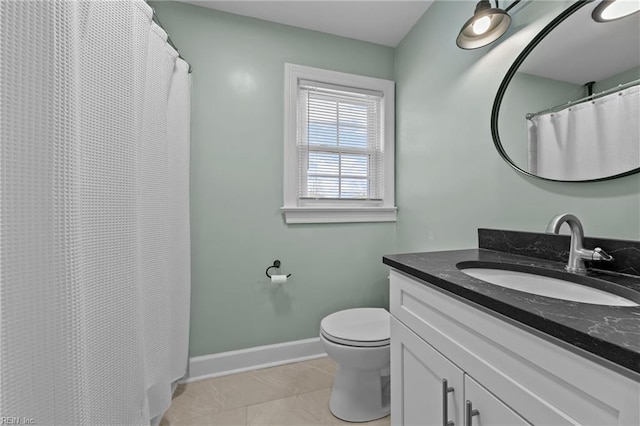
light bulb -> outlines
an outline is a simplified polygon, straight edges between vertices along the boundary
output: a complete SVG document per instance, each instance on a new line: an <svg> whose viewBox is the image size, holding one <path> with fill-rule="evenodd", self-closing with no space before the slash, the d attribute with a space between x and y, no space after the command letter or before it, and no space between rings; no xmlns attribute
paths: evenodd
<svg viewBox="0 0 640 426"><path fill-rule="evenodd" d="M479 35L483 34L484 33L489 29L491 22L491 18L490 16L486 16L482 18L481 18L473 23L472 26L474 34Z"/></svg>
<svg viewBox="0 0 640 426"><path fill-rule="evenodd" d="M631 14L640 10L640 1L636 0L627 0L625 1L619 0L611 2L602 12L601 16L603 20L612 20L620 18Z"/></svg>

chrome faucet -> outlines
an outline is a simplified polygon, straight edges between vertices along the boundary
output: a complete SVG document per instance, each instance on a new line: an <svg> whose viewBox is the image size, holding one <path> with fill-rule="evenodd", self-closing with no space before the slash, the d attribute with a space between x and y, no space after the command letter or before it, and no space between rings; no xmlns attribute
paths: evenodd
<svg viewBox="0 0 640 426"><path fill-rule="evenodd" d="M561 226L565 221L569 225L571 233L571 238L568 263L565 268L568 272L577 273L586 273L585 260L598 261L613 261L613 257L606 253L605 251L598 247L593 250L584 249L583 245L584 233L582 225L578 218L572 214L559 214L551 219L545 232L559 234Z"/></svg>

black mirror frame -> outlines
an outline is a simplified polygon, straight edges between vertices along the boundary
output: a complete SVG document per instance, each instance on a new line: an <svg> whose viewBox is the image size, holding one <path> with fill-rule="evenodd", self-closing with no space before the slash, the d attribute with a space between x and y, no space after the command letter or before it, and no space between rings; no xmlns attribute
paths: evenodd
<svg viewBox="0 0 640 426"><path fill-rule="evenodd" d="M575 12L588 4L593 2L593 0L581 0L574 3L561 13L539 32L517 57L507 72L499 88L494 101L491 116L491 132L494 144L496 149L502 158L515 170L525 175L548 181L557 182L565 182L576 183L605 181L631 175L640 172L640 167L623 173L601 178L586 180L566 180L552 179L539 176L522 169L513 162L504 149L499 136L498 128L499 110L506 91L509 84L520 66L526 58L543 39L555 28Z"/></svg>

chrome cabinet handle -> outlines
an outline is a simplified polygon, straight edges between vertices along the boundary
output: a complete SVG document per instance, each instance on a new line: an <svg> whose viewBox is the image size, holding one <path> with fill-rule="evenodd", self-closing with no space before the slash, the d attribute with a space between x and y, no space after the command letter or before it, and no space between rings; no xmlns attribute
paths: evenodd
<svg viewBox="0 0 640 426"><path fill-rule="evenodd" d="M465 418L465 426L472 426L472 417L480 414L478 410L477 409L473 409L472 402L469 400L466 401Z"/></svg>
<svg viewBox="0 0 640 426"><path fill-rule="evenodd" d="M448 386L448 382L446 379L442 379L442 426L453 426L456 424L452 421L448 421L448 393L453 392L455 388Z"/></svg>

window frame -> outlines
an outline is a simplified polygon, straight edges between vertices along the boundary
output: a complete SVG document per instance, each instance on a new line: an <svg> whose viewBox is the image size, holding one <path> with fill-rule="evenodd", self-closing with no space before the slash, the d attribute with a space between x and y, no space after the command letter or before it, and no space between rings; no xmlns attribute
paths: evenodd
<svg viewBox="0 0 640 426"><path fill-rule="evenodd" d="M395 202L395 81L376 78L293 64L285 63L284 100L284 149L283 186L284 204L281 209L287 224L298 223L380 222L395 222L397 218L397 209ZM298 183L300 178L298 174L297 135L297 106L299 80L309 80L349 88L358 88L383 93L382 105L384 128L383 138L384 154L384 195L381 201L372 200L334 199L299 199L298 194Z"/></svg>

